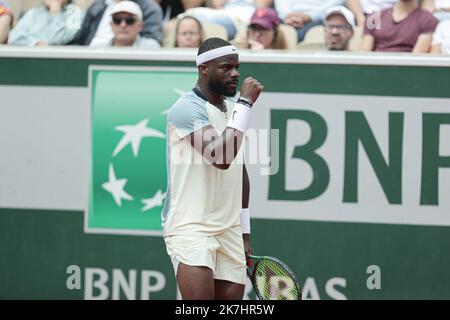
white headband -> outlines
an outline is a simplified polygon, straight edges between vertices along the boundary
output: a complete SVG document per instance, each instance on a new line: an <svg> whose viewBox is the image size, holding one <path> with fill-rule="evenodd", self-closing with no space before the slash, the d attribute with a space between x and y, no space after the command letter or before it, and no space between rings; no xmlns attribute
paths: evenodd
<svg viewBox="0 0 450 320"><path fill-rule="evenodd" d="M207 51L197 56L196 61L197 68L200 64L201 64L211 60L213 60L220 57L233 54L238 54L237 48L233 45L229 45L222 47L218 48Z"/></svg>

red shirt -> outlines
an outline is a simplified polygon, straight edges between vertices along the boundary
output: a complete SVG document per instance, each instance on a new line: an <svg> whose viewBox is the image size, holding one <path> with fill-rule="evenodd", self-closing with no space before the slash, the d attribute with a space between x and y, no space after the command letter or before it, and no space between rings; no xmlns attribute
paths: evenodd
<svg viewBox="0 0 450 320"><path fill-rule="evenodd" d="M437 26L438 21L432 14L427 11L417 8L413 11L404 19L399 22L394 22L392 15L393 7L380 12L376 12L367 17L364 30L364 34L368 34L373 36L375 40L373 51L411 52L413 49L420 34L432 34Z"/></svg>

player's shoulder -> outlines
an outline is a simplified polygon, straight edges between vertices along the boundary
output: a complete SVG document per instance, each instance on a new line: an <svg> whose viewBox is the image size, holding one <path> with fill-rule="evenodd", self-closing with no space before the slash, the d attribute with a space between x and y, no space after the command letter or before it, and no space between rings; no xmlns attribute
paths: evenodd
<svg viewBox="0 0 450 320"><path fill-rule="evenodd" d="M169 113L184 111L197 107L201 107L205 105L206 102L199 97L191 90L182 95L171 107L169 110Z"/></svg>
<svg viewBox="0 0 450 320"><path fill-rule="evenodd" d="M195 94L192 90L190 90L182 95L170 108L168 112L168 120L176 118L188 116L190 114L194 113L199 110L205 109L206 102Z"/></svg>

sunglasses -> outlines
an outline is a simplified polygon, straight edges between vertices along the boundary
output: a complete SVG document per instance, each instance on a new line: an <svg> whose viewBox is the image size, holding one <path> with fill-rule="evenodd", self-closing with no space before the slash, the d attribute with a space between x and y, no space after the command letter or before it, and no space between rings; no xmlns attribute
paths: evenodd
<svg viewBox="0 0 450 320"><path fill-rule="evenodd" d="M112 17L112 20L115 25L119 25L123 22L121 21L125 21L126 25L133 25L137 20L136 18L132 17Z"/></svg>

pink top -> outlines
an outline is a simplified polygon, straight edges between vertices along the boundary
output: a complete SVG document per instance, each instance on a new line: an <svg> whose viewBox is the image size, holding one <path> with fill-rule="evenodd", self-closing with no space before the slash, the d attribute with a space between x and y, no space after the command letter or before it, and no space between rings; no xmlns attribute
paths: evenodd
<svg viewBox="0 0 450 320"><path fill-rule="evenodd" d="M389 8L377 13L372 14L367 18L364 30L364 34L372 35L375 39L374 51L408 52L412 51L420 34L432 34L437 26L438 21L432 14L427 11L417 8L409 14L406 18L399 22L394 22L392 15L392 8Z"/></svg>

